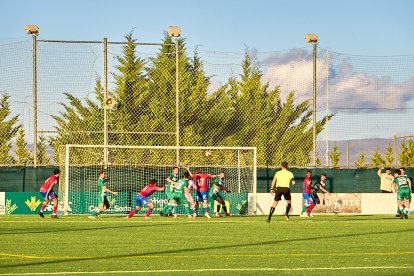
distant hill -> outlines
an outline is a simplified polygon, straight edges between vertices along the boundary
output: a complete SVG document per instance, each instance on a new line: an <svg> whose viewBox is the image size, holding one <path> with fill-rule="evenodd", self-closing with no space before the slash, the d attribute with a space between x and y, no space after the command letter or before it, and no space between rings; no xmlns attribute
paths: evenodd
<svg viewBox="0 0 414 276"><path fill-rule="evenodd" d="M378 148L380 153L383 154L386 150L389 145L391 145L394 151L394 139L385 139L374 138L370 139L360 139L344 141L328 141L329 149L329 154L333 149L335 142L338 147L340 153L342 153L339 165L346 166L346 151L347 143L349 146L349 162L350 166L353 166L355 161L359 160L359 154L364 151L365 155L365 161L370 164L372 156L378 146ZM325 156L326 148L326 141L317 141L318 156ZM400 139L397 143L397 151L399 151L401 143ZM320 158L324 161L325 159Z"/></svg>

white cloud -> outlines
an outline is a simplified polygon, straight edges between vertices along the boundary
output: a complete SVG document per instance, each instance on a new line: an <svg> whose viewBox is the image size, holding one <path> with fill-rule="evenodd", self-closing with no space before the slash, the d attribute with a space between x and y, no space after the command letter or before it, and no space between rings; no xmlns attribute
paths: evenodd
<svg viewBox="0 0 414 276"><path fill-rule="evenodd" d="M372 64L368 63L361 69L356 70L350 61L336 57L335 64L327 57L326 52L319 55L317 61L317 80L318 106L322 107L326 105L327 88L329 91L329 105L332 111L341 109L342 112L369 112L381 110L398 110L407 107L409 101L414 99L414 75L404 81L398 83L391 78L392 70L381 72L386 76L379 76L365 71L369 70L373 71ZM313 61L311 52L304 50L293 50L280 54L275 54L262 59L260 63L264 73L264 81L270 83L271 87L277 86L281 86L282 97L285 97L290 91L294 90L298 101L312 98L313 84ZM403 70L402 74L407 74Z"/></svg>

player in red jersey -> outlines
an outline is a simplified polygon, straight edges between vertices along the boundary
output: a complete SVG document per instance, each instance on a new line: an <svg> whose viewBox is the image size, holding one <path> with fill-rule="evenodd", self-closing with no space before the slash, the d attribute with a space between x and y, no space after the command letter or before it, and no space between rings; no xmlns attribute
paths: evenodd
<svg viewBox="0 0 414 276"><path fill-rule="evenodd" d="M162 191L166 188L157 186L157 181L153 178L136 196L136 208L128 214L127 218L131 218L135 213L141 209L141 205L143 204L148 205L149 208L145 216L146 219L149 218L154 208L154 204L152 202L148 197L152 195L154 192L158 191Z"/></svg>
<svg viewBox="0 0 414 276"><path fill-rule="evenodd" d="M303 187L303 195L305 202L300 217L306 217L313 216L310 214L316 204L316 201L313 194L312 193L312 172L309 170L306 171L306 176L304 180Z"/></svg>
<svg viewBox="0 0 414 276"><path fill-rule="evenodd" d="M48 178L42 185L40 189L40 192L44 198L44 201L40 211L39 214L40 217L44 218L44 216L43 212L50 200L53 200L53 213L52 218L58 218L56 214L57 213L58 203L58 197L56 193L55 193L53 189L55 184L58 183L59 179L60 171L58 168L53 171L53 175Z"/></svg>
<svg viewBox="0 0 414 276"><path fill-rule="evenodd" d="M208 187L207 183L208 179L214 178L218 177L216 175L206 174L202 174L200 170L195 170L195 174L193 176L188 167L188 171L193 179L195 180L197 189L196 188L197 194L197 200L194 209L197 210L199 206L199 202L203 201L203 206L206 218L210 218L209 212L208 201ZM196 216L196 213L194 213L194 216Z"/></svg>

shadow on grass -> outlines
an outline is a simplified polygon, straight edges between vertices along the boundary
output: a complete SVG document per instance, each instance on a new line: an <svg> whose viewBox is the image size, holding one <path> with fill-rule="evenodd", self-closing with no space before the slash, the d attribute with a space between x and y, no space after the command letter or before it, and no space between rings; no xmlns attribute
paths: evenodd
<svg viewBox="0 0 414 276"><path fill-rule="evenodd" d="M55 260L37 261L29 262L22 264L16 264L0 266L0 268L11 268L35 266L41 265L64 264L71 264L80 261L93 261L98 260L100 261L105 260L139 257L156 255L183 253L191 253L195 254L214 249L216 252L221 249L227 249L243 247L250 247L266 245L271 245L295 243L305 241L309 241L310 237L301 238L292 240L271 240L263 242L249 243L245 243L234 245L226 245L216 246L218 245L188 249L190 248L185 248L173 250L164 250L134 254L122 254L92 258L79 258ZM326 236L312 237L312 241L332 239L364 236L385 234L389 236L390 232L386 231L368 232ZM414 232L414 229L405 229L397 232L402 233ZM168 255L165 257L168 258Z"/></svg>
<svg viewBox="0 0 414 276"><path fill-rule="evenodd" d="M137 228L141 228L151 226L151 227L160 226L172 225L172 223L158 223L156 224L139 224L127 225L109 226L105 226L99 227L95 226L89 227L83 227L79 228L79 227L67 229L49 229L33 231L27 231L27 227L26 229L21 229L18 231L14 230L13 232L11 231L4 232L0 231L0 235L16 235L37 234L55 233L68 232L89 231L101 230L112 229Z"/></svg>

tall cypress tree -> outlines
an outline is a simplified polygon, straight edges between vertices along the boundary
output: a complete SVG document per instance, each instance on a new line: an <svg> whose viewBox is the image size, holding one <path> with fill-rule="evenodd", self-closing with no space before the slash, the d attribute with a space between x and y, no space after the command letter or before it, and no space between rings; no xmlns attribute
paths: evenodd
<svg viewBox="0 0 414 276"><path fill-rule="evenodd" d="M15 117L9 118L11 113L9 100L10 96L6 94L1 96L0 101L0 164L10 164L14 163L14 158L10 155L10 151L12 146L11 144L12 140L16 135L19 131L20 125L18 125L18 116L13 116Z"/></svg>
<svg viewBox="0 0 414 276"><path fill-rule="evenodd" d="M375 167L381 166L385 164L385 160L382 158L380 152L379 154L379 149L377 145L376 150L373 155L371 159L372 165Z"/></svg>
<svg viewBox="0 0 414 276"><path fill-rule="evenodd" d="M49 165L51 161L47 153L48 145L49 144L45 136L41 135L38 140L37 143L37 160L38 164L43 165Z"/></svg>
<svg viewBox="0 0 414 276"><path fill-rule="evenodd" d="M23 166L32 163L33 159L31 153L28 149L27 147L27 143L25 139L25 132L23 127L21 127L18 132L18 134L16 140L15 151L16 157L15 164Z"/></svg>
<svg viewBox="0 0 414 276"><path fill-rule="evenodd" d="M57 135L51 139L50 143L54 153L54 160L59 163L64 161L64 157L60 154L65 151L61 147L66 144L88 144L103 145L103 97L102 86L98 77L96 80L94 98L90 98L80 99L68 93L64 93L70 103L61 103L64 109L60 114L61 115L52 116L55 120L56 124L55 128L57 132ZM95 149L84 149L83 152L79 152L72 160L74 162L78 162L81 164L88 164L88 162L93 162L97 163L102 162L102 155L97 156Z"/></svg>
<svg viewBox="0 0 414 276"><path fill-rule="evenodd" d="M399 156L399 161L402 166L414 166L414 139L410 139L407 141L403 140L400 147L401 148Z"/></svg>
<svg viewBox="0 0 414 276"><path fill-rule="evenodd" d="M252 61L250 55L246 53L245 58L242 64L243 73L239 82L232 81L231 84L233 86L232 99L234 111L234 118L232 124L233 128L237 130L233 136L236 144L246 146L258 146L258 163L271 166L280 164L283 160L296 165L308 165L310 160L310 155L312 148L312 129L310 125L312 112L310 111L309 99L295 105L293 90L288 96L284 102L282 102L279 86L270 90L269 83L262 84L262 74ZM330 115L317 122L316 129L317 135L321 132Z"/></svg>

